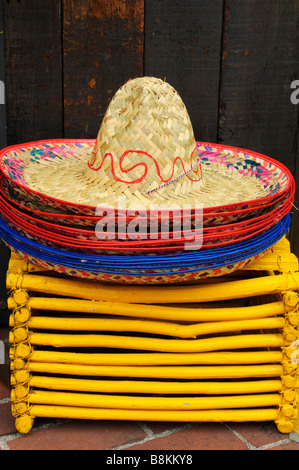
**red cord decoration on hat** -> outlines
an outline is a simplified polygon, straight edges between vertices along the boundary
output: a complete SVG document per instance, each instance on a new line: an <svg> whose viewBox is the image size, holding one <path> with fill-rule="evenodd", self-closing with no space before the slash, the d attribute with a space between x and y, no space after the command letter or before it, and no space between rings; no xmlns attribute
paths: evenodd
<svg viewBox="0 0 299 470"><path fill-rule="evenodd" d="M148 171L148 165L144 162L140 162L127 169L123 169L122 165L124 158L130 153L140 154L151 158L155 163L158 175L162 183L170 183L173 177L175 169L175 165L177 161L181 162L183 169L183 174L179 178L181 178L183 176L187 176L191 181L196 182L202 180L202 174L201 167L199 164L199 158L196 164L192 169L192 160L195 149L196 150L196 146L191 155L190 160L191 170L185 170L184 162L181 157L177 157L174 159L172 171L170 177L166 180L162 178L160 170L159 165L156 159L145 151L137 150L128 150L123 153L119 160L119 166L122 173L127 173L133 170L139 166L143 166L145 171L143 175L136 179L131 181L127 181L120 178L116 175L114 167L114 161L112 153L107 153L105 154L101 163L97 168L93 166L96 159L96 154L94 150L93 155L93 162L86 162L89 168L95 171L99 171L102 167L106 158L110 157L111 161L111 169L113 177L116 181L122 182L128 184L132 184L141 182L146 176ZM200 174L198 178L194 179L187 174L193 170L197 174L200 168ZM172 181L176 181L178 178L176 179Z"/></svg>

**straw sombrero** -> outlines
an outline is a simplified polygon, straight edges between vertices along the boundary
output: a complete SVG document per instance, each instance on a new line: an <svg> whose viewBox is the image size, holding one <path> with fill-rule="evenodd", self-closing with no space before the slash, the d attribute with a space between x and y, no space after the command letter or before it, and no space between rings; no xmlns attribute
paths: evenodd
<svg viewBox="0 0 299 470"><path fill-rule="evenodd" d="M146 77L131 80L118 90L107 109L96 140L68 139L36 141L7 147L0 152L0 238L14 251L31 262L60 273L87 279L119 283L148 284L192 282L204 278L223 275L242 268L265 254L288 230L295 189L294 180L288 169L278 162L261 154L233 147L196 141L188 113L178 93L167 83L159 79ZM103 230L100 237L96 229L98 220L105 225L111 207L118 216L111 232ZM127 230L137 211L145 223L145 237ZM185 232L184 216L179 209L184 209L187 204L190 210L190 229ZM198 203L203 206L201 226L196 224L196 210ZM154 211L158 215L156 231L152 233L151 218Z"/></svg>
<svg viewBox="0 0 299 470"><path fill-rule="evenodd" d="M196 142L190 119L184 103L174 88L164 81L150 76L127 81L115 94L104 116L96 141L77 140L43 141L10 147L1 152L1 170L20 193L56 208L63 207L67 210L76 210L91 214L96 206L117 208L120 198L126 197L126 208L149 210L157 206L162 207L202 204L204 208L222 207L233 205L244 210L246 201L254 201L258 204L266 203L290 190L292 178L284 166L259 154L250 154L237 149L230 151L216 144L212 147Z"/></svg>

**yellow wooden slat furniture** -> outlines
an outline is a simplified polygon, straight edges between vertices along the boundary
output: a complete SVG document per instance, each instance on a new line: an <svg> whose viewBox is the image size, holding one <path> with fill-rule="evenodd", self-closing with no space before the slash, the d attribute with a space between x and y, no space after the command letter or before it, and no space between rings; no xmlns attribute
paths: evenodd
<svg viewBox="0 0 299 470"><path fill-rule="evenodd" d="M30 264L12 252L7 275L7 287L10 291L8 306L12 311L10 319L12 409L18 432L29 433L35 417L123 420L182 421L274 421L282 433L299 432L298 410L299 388L298 370L299 274L298 259L291 252L288 240L284 237L261 259L242 270L220 278L202 280L193 285L181 286L131 286L103 284L59 275Z"/></svg>

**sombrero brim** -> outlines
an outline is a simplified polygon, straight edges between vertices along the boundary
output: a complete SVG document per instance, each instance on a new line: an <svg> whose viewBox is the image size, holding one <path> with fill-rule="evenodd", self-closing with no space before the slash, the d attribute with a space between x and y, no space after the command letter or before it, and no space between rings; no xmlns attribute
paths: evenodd
<svg viewBox="0 0 299 470"><path fill-rule="evenodd" d="M2 238L8 246L24 258L47 269L51 269L57 272L79 277L111 282L123 282L131 284L147 284L188 282L213 276L220 276L242 268L265 254L287 231L290 223L290 217L288 214L282 222L259 237L253 237L250 243L238 244L235 249L225 248L212 251L212 256L210 252L203 253L198 251L196 260L184 253L175 257L169 256L158 257L155 262L152 257L133 257L133 261L125 257L113 257L109 256L96 258L92 255L90 260L86 254L83 260L81 255L52 249L26 239L12 230L0 219L0 233ZM126 264L120 263L120 259L126 260ZM134 267L129 267L132 262ZM179 262L176 258L180 256Z"/></svg>
<svg viewBox="0 0 299 470"><path fill-rule="evenodd" d="M279 222L292 208L292 199L287 200L280 206L264 215L247 220L227 225L204 227L203 229L178 231L173 230L165 236L164 232L148 233L144 236L131 238L127 233L112 233L106 232L105 238L99 239L95 232L95 226L92 230L65 226L41 220L31 215L25 214L8 203L0 194L0 212L10 227L14 228L20 233L36 241L40 240L47 245L63 247L83 252L87 250L91 252L107 251L128 253L142 251L149 252L183 250L185 242L196 239L202 243L203 248L207 246L211 247L220 246L238 241L243 241L268 229Z"/></svg>
<svg viewBox="0 0 299 470"><path fill-rule="evenodd" d="M102 216L94 215L87 216L63 212L62 208L59 210L45 204L38 203L35 199L27 195L18 192L18 189L12 186L10 180L3 175L0 175L0 194L7 205L21 213L25 216L36 217L37 219L67 227L89 227L94 231L95 224L104 217L108 223L109 218L106 214ZM245 225L248 220L266 216L278 207L281 207L289 202L292 204L294 201L295 188L293 184L288 193L284 193L275 199L256 207L251 206L243 209L233 210L229 208L225 211L218 212L208 212L203 209L203 227L220 227L224 225L237 223L242 220ZM155 214L159 222L181 219L181 214L177 215L175 213L165 214L162 213ZM134 220L135 216L125 215L120 214L115 221L123 226ZM145 218L148 214L139 214Z"/></svg>
<svg viewBox="0 0 299 470"><path fill-rule="evenodd" d="M33 198L37 202L59 210L68 211L85 216L93 216L97 205L96 196L103 188L94 188L89 191L88 181L84 181L82 170L86 165L95 144L95 140L60 139L39 141L8 147L0 152L0 163L2 172L16 189L25 196ZM201 159L203 178L203 183L200 192L188 196L188 190L186 186L186 194L178 193L175 186L172 202L203 203L205 212L221 213L226 211L241 210L259 207L273 201L289 191L293 183L293 177L287 168L279 162L258 153L223 145L197 142L197 150ZM152 195L144 198L151 204L159 201ZM88 198L92 199L92 193L94 198L92 203L85 203ZM110 204L112 195L106 199L106 203ZM119 214L123 210L115 207ZM134 205L134 198L129 201ZM100 205L105 209L105 202ZM79 177L82 172L82 182ZM79 178L74 180L74 174Z"/></svg>
<svg viewBox="0 0 299 470"><path fill-rule="evenodd" d="M218 276L237 270L261 256L286 233L290 224L290 218L289 213L281 222L258 237L254 237L248 242L238 244L234 247L225 247L196 253L196 256L184 253L175 256L149 257L137 257L133 255L132 259L120 256L97 256L85 254L83 259L79 253L68 252L47 247L23 237L15 231L7 226L4 221L0 218L0 235L7 245L27 259L48 269L75 276L112 282L124 282L141 284L183 282L214 276Z"/></svg>

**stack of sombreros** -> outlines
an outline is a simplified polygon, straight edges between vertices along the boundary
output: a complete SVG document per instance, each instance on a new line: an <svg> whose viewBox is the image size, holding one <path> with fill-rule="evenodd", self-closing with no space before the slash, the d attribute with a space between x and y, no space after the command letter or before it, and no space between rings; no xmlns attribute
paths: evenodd
<svg viewBox="0 0 299 470"><path fill-rule="evenodd" d="M30 261L44 267L75 276L106 281L135 283L139 284L189 282L206 277L222 275L241 268L265 254L288 230L295 189L293 177L284 165L264 155L238 148L195 141L192 125L184 103L174 88L164 81L149 76L128 81L117 91L106 112L96 140L68 139L38 141L4 148L0 155L2 175L0 179L0 236L9 247Z"/></svg>

